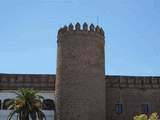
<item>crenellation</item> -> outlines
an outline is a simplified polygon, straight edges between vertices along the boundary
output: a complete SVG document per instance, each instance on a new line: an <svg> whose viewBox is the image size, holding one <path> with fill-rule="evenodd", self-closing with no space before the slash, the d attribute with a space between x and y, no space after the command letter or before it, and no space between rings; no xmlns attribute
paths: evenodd
<svg viewBox="0 0 160 120"><path fill-rule="evenodd" d="M74 27L72 23L69 25L69 31L73 31L74 29Z"/></svg>
<svg viewBox="0 0 160 120"><path fill-rule="evenodd" d="M103 28L100 28L100 32L103 36L104 35L104 31Z"/></svg>
<svg viewBox="0 0 160 120"><path fill-rule="evenodd" d="M100 33L101 31L99 26L97 25L95 29L96 32Z"/></svg>
<svg viewBox="0 0 160 120"><path fill-rule="evenodd" d="M77 22L75 26L75 30L78 31L82 30L81 29L81 27L80 23Z"/></svg>
<svg viewBox="0 0 160 120"><path fill-rule="evenodd" d="M58 30L58 34L60 34L62 32L62 28L61 28Z"/></svg>
<svg viewBox="0 0 160 120"><path fill-rule="evenodd" d="M93 24L91 24L90 27L89 27L91 32L94 32L95 30L95 28Z"/></svg>
<svg viewBox="0 0 160 120"><path fill-rule="evenodd" d="M68 31L68 27L65 25L63 28L63 32L64 32Z"/></svg>
<svg viewBox="0 0 160 120"><path fill-rule="evenodd" d="M66 33L66 34L70 33L71 35L71 33L75 34L76 32L79 33L90 34L94 33L95 34L96 33L102 36L104 36L104 32L102 28L100 28L97 24L96 28L93 24L88 25L85 21L85 24L84 22L81 29L81 24L80 23L76 23L74 26L71 22L68 26L66 25L58 30L58 36Z"/></svg>
<svg viewBox="0 0 160 120"><path fill-rule="evenodd" d="M88 31L88 24L85 22L83 25L83 29L84 31Z"/></svg>

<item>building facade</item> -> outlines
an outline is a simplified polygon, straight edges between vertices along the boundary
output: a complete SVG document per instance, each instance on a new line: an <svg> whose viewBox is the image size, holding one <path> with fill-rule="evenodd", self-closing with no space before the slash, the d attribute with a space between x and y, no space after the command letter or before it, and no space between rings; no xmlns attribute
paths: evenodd
<svg viewBox="0 0 160 120"><path fill-rule="evenodd" d="M129 120L133 119L133 116L144 113L149 115L150 113L155 112L160 113L160 77L144 76L106 76L106 119L109 120Z"/></svg>
<svg viewBox="0 0 160 120"><path fill-rule="evenodd" d="M5 118L9 112L6 105L6 101L13 98L14 94L13 92L19 88L33 88L40 91L40 94L45 97L45 102L48 106L43 108L47 116L47 120L54 120L55 102L57 106L57 120L124 120L131 120L133 116L138 114L143 113L149 114L153 112L160 112L160 77L146 76L123 76L105 75L104 62L104 33L102 29L93 25L88 26L85 22L82 27L78 22L75 26L71 24L60 29L58 33L58 52L57 67L57 71L56 75L45 75L41 74L37 75L31 74L0 74L0 114L1 119L5 119Z"/></svg>
<svg viewBox="0 0 160 120"><path fill-rule="evenodd" d="M138 114L143 113L149 114L153 112L157 112L160 113L160 77L147 76L115 76L107 75L109 76L105 76L105 83L106 89L105 93L106 99L106 120L129 120L133 118L133 116ZM47 120L53 120L54 116L55 107L53 101L55 101L55 96L54 94L55 90L54 86L56 78L56 76L54 75L39 75L19 74L0 74L0 82L2 87L0 87L0 119L5 120L10 112L11 111L7 110L6 101L15 97L14 91L20 88L28 87L33 88L39 90L41 95L44 96L45 100L49 101L48 108L44 108L44 111L47 117ZM29 81L28 79L30 79L30 83Z"/></svg>
<svg viewBox="0 0 160 120"><path fill-rule="evenodd" d="M0 74L0 120L7 120L7 117L11 111L12 110L8 110L8 106L7 102L12 99L16 96L15 91L16 90L17 90L20 88L32 88L39 91L39 94L44 97L44 101L43 101L45 105L43 106L43 110L46 116L47 120L53 120L55 113L55 105L54 100L55 102L54 89L55 75L49 75L27 74ZM16 120L16 118L14 119Z"/></svg>

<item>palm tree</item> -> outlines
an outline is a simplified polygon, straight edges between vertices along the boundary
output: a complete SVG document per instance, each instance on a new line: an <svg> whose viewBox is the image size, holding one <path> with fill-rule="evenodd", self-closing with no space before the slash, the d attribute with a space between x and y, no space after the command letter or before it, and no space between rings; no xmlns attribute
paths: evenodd
<svg viewBox="0 0 160 120"><path fill-rule="evenodd" d="M8 102L9 106L9 107L7 108L12 110L10 114L9 115L7 120L11 120L14 116L17 116L17 120L46 120L45 115L42 111L43 99L44 98L36 93L38 92L34 90L29 88L23 88L19 89L16 93L17 96L12 101Z"/></svg>

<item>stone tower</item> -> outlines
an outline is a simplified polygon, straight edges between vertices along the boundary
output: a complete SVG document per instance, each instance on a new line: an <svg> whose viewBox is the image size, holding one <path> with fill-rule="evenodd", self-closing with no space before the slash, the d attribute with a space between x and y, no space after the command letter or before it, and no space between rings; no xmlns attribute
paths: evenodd
<svg viewBox="0 0 160 120"><path fill-rule="evenodd" d="M57 69L56 84L56 94L57 120L105 120L105 77L104 54L104 33L102 28L96 27L92 24L88 27L88 26L85 22L82 27L78 22L75 26L71 24L69 26L65 26L58 31L58 41L57 39L58 47Z"/></svg>

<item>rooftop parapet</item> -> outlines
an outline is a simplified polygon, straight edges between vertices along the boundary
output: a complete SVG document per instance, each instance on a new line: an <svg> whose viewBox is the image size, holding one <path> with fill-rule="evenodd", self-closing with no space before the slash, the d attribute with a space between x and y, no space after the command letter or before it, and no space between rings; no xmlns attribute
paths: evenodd
<svg viewBox="0 0 160 120"><path fill-rule="evenodd" d="M41 90L43 91L45 90L54 91L55 87L55 82L56 76L51 74L50 75L48 74L0 74L0 90L16 90L20 88L25 88L25 87L29 88L33 88L37 90Z"/></svg>
<svg viewBox="0 0 160 120"><path fill-rule="evenodd" d="M109 88L132 88L147 89L156 89L160 88L160 77L156 77L140 76L106 76L106 87Z"/></svg>
<svg viewBox="0 0 160 120"><path fill-rule="evenodd" d="M58 35L68 32L78 32L76 31L83 32L94 32L99 34L103 36L104 36L104 32L102 28L97 25L98 26L94 26L93 24L88 25L86 22L82 25L81 24L77 22L74 26L72 23L67 26L66 25L58 30Z"/></svg>

